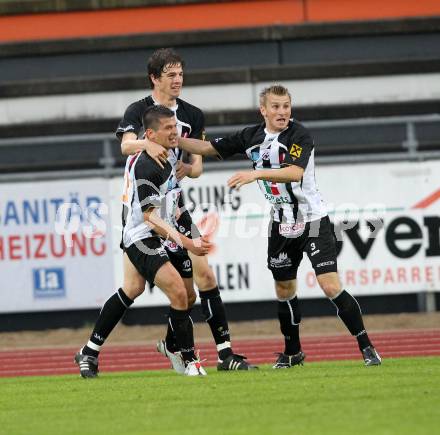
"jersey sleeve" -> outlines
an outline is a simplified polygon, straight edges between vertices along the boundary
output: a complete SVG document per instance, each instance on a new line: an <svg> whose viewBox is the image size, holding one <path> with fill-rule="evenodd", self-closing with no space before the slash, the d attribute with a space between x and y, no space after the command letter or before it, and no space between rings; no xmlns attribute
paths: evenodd
<svg viewBox="0 0 440 435"><path fill-rule="evenodd" d="M308 163L311 154L314 147L313 139L308 131L304 128L303 128L293 136L288 146L288 150L284 164L285 165L295 165L305 169Z"/></svg>
<svg viewBox="0 0 440 435"><path fill-rule="evenodd" d="M135 174L136 185L141 209L144 212L151 208L159 208L165 196L160 193L160 187L164 180L161 171L146 170L145 165L136 165Z"/></svg>
<svg viewBox="0 0 440 435"><path fill-rule="evenodd" d="M204 140L205 138L205 120L203 112L201 110L197 110L197 111L194 118L191 134L188 136L191 138Z"/></svg>
<svg viewBox="0 0 440 435"><path fill-rule="evenodd" d="M236 133L222 138L216 138L210 142L222 159L226 159L236 154L246 154L246 147L247 149L246 141L246 137L245 130Z"/></svg>
<svg viewBox="0 0 440 435"><path fill-rule="evenodd" d="M137 102L130 105L126 110L123 117L120 122L116 130L116 135L119 140L122 140L123 133L130 132L134 133L138 136L143 127L142 122L142 110L138 102Z"/></svg>

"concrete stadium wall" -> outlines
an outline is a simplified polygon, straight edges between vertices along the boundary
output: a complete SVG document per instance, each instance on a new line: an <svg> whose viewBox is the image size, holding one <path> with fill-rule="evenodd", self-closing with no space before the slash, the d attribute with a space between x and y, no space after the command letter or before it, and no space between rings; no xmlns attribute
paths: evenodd
<svg viewBox="0 0 440 435"><path fill-rule="evenodd" d="M394 115L438 112L437 86L435 79L440 70L440 18L424 18L418 19L330 24L262 27L237 30L178 33L27 43L3 44L0 51L0 101L3 107L0 129L1 137L37 134L62 134L112 131L127 103L147 93L146 60L155 48L173 44L185 57L187 64L185 78L187 99L195 98L206 111L207 125L250 123L257 119L256 94L262 83L283 82L293 86L295 112L299 119L334 119L348 117ZM107 112L98 106L101 102L109 103ZM228 98L218 98L224 90ZM434 78L433 87L427 87Z"/></svg>
<svg viewBox="0 0 440 435"><path fill-rule="evenodd" d="M206 110L207 125L248 123L256 120L256 94L263 83L282 82L293 86L295 112L300 119L331 119L347 117L393 115L438 112L436 75L440 70L440 18L418 19L330 24L311 24L183 33L174 33L26 43L2 44L0 52L0 101L3 107L0 129L2 138L33 134L80 133L112 131L127 103L147 93L146 60L155 48L173 44L185 57L187 64L185 79L187 96ZM97 108L102 102L109 102L107 111ZM217 98L225 91L227 98Z"/></svg>
<svg viewBox="0 0 440 435"><path fill-rule="evenodd" d="M303 80L285 80L279 81L291 90L294 105L299 107L370 103L409 101L440 101L440 73L429 74L410 74L370 77L342 78ZM27 97L2 99L0 109L0 126L8 126L40 122L62 122L74 120L120 118L128 104L144 97L150 92L146 88L140 90ZM252 110L258 108L258 95L261 89L273 82L249 83L195 86L185 86L181 96L207 112L219 111Z"/></svg>
<svg viewBox="0 0 440 435"><path fill-rule="evenodd" d="M344 76L370 74L375 65L380 66L384 74L390 73L388 65L400 62L403 70L411 68L422 71L425 67L419 63L440 60L440 20L436 20L437 32L417 30L417 34L368 34L348 36L342 35L343 31L330 37L301 38L287 35L276 40L266 40L258 38L247 40L239 38L224 42L212 40L200 45L192 42L175 47L186 61L186 69L193 84L214 83L214 78L209 73L222 81L254 81L263 79L273 71L274 76L280 75L286 78L310 78L329 75ZM20 97L19 90L23 93L26 89L22 87L14 92L14 87L21 82L27 85L27 92L58 93L64 81L66 90L70 85L78 91L87 91L92 79L96 90L106 90L106 79L109 83L108 87L116 85L120 88L130 89L140 82L146 87L146 76L147 60L156 48L148 41L140 48L128 40L119 48L114 46L110 49L105 46L70 53L68 47L61 44L55 53L38 53L45 46L40 44L34 53L29 46L27 54L3 50L0 54L0 97L9 91ZM161 40L166 47L172 44Z"/></svg>

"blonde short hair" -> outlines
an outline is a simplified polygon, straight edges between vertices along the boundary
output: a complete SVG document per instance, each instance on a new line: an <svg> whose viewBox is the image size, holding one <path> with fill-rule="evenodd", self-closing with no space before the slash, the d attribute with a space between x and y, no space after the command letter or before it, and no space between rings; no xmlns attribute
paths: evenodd
<svg viewBox="0 0 440 435"><path fill-rule="evenodd" d="M260 93L259 97L260 105L263 106L267 103L266 102L268 94L272 94L278 96L289 96L290 101L291 100L291 96L287 88L281 85L277 84L264 88Z"/></svg>

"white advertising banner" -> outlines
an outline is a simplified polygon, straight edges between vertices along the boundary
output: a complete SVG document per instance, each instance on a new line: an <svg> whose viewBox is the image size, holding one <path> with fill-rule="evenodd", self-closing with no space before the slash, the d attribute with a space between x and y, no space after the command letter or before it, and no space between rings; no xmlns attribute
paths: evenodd
<svg viewBox="0 0 440 435"><path fill-rule="evenodd" d="M358 295L386 294L440 290L440 161L427 162L372 164L317 168L318 182L329 203L330 217L335 223L337 235L342 233L342 247L338 259L340 275L344 285ZM304 288L314 287L312 274L304 270L302 275Z"/></svg>
<svg viewBox="0 0 440 435"><path fill-rule="evenodd" d="M440 162L431 162L318 166L316 173L318 185L327 204L331 221L335 224L335 232L340 242L338 246L338 268L343 285L355 295L393 294L440 289ZM223 299L228 302L270 300L274 298L273 279L267 267L267 231L270 213L270 207L255 184L243 186L239 192L229 190L226 180L237 171L226 170L206 173L196 180L186 179L183 184L186 205L193 214L194 221L211 233L212 223L216 222L213 238L216 247L208 260L216 274ZM298 273L298 291L301 297L321 297L323 293L318 286L308 258L305 254ZM167 301L158 289L146 291L135 305L165 305ZM122 283L121 252L115 245L115 279ZM121 180L113 180L114 198L120 198ZM119 201L113 208L112 217L119 220L121 211Z"/></svg>
<svg viewBox="0 0 440 435"><path fill-rule="evenodd" d="M0 313L92 308L98 307L123 283L122 254L119 245L121 234L121 206L122 176L110 180L96 179L6 184L0 184ZM440 162L433 162L317 166L316 176L338 238L338 264L340 276L344 286L357 295L395 294L409 292L440 290ZM223 299L231 303L274 299L273 280L266 266L267 231L271 209L255 183L232 191L227 186L227 179L237 171L226 170L203 174L198 180L186 179L183 184L186 204L203 231L211 232L215 247L208 260L217 276ZM298 290L301 297L322 297L308 259L305 255L298 274ZM168 305L166 297L156 288L147 291L136 301L136 306Z"/></svg>
<svg viewBox="0 0 440 435"><path fill-rule="evenodd" d="M110 225L108 208L109 200L109 181L101 179L4 184L0 185L0 312L21 312L92 308L100 307L108 296L114 291L113 263Z"/></svg>

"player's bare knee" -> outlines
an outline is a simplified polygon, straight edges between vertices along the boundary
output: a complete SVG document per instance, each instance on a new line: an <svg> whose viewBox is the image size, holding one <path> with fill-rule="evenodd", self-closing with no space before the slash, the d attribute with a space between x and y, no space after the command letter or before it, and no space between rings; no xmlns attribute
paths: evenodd
<svg viewBox="0 0 440 435"><path fill-rule="evenodd" d="M180 286L180 284L174 284L172 291L169 292L169 296L170 302L172 307L181 310L187 310L188 308L188 296L185 288L183 284L183 282Z"/></svg>
<svg viewBox="0 0 440 435"><path fill-rule="evenodd" d="M189 308L190 308L195 304L197 296L194 290L191 292L187 293L188 307Z"/></svg>
<svg viewBox="0 0 440 435"><path fill-rule="evenodd" d="M196 301L196 295L192 296L194 295L188 295L187 301L188 309L191 308L192 308Z"/></svg>
<svg viewBox="0 0 440 435"><path fill-rule="evenodd" d="M288 281L275 281L275 287L277 298L280 300L286 300L291 298L295 295L296 291L296 289L295 280L290 280Z"/></svg>
<svg viewBox="0 0 440 435"><path fill-rule="evenodd" d="M215 276L213 272L209 266L199 269L194 275L194 280L199 288L204 290L208 290L212 289L217 286L217 282Z"/></svg>
<svg viewBox="0 0 440 435"><path fill-rule="evenodd" d="M319 283L321 288L327 297L332 298L334 298L341 290L339 283L331 282L324 281Z"/></svg>
<svg viewBox="0 0 440 435"><path fill-rule="evenodd" d="M123 288L124 293L132 300L136 299L139 296L144 292L145 287L141 286L137 283L127 283Z"/></svg>
<svg viewBox="0 0 440 435"><path fill-rule="evenodd" d="M323 274L317 276L317 280L321 288L327 297L333 298L342 291L340 280L336 272L330 272Z"/></svg>

